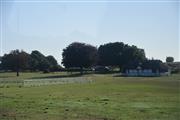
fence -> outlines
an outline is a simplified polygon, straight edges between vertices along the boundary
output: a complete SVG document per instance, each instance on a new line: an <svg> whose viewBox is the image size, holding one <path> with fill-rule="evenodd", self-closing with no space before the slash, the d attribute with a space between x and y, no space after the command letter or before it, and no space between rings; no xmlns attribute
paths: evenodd
<svg viewBox="0 0 180 120"><path fill-rule="evenodd" d="M93 80L89 77L73 77L71 78L55 78L47 79L49 78L43 79L34 79L18 80L0 80L0 87L15 86L22 86L26 87L35 86L50 85L57 84L62 84L77 83L81 84L82 83L91 83L92 81Z"/></svg>

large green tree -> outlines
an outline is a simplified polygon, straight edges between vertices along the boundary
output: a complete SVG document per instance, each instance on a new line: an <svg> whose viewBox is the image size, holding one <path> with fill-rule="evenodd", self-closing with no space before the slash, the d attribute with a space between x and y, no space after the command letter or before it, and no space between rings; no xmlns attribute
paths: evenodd
<svg viewBox="0 0 180 120"><path fill-rule="evenodd" d="M16 50L12 50L9 54L5 54L2 58L1 65L2 63L2 68L6 70L11 70L16 71L18 77L19 75L19 71L22 70L27 69L28 65L28 62L29 54L23 51Z"/></svg>
<svg viewBox="0 0 180 120"><path fill-rule="evenodd" d="M0 69L3 70L10 70L17 71L17 76L19 76L19 70L26 70L37 71L35 70L42 71L55 71L59 69L60 67L57 62L55 58L54 57L50 55L46 57L43 54L36 50L32 51L32 53L31 54L25 53L27 52L17 50L13 50L8 54L6 54L2 57L0 57Z"/></svg>
<svg viewBox="0 0 180 120"><path fill-rule="evenodd" d="M35 71L36 70L43 71L49 69L50 65L49 61L48 61L44 55L40 52L36 50L32 51L32 53L30 55L31 58L30 59L29 65L30 65L31 70Z"/></svg>
<svg viewBox="0 0 180 120"><path fill-rule="evenodd" d="M145 53L143 49L138 48L135 46L134 45L130 46L127 45L125 48L121 59L122 59L122 65L121 63L122 71L123 71L125 67L130 66L132 67L130 68L136 68L142 64L146 59Z"/></svg>
<svg viewBox="0 0 180 120"><path fill-rule="evenodd" d="M166 57L166 62L174 62L174 58L169 56L170 57Z"/></svg>
<svg viewBox="0 0 180 120"><path fill-rule="evenodd" d="M49 65L49 70L52 71L57 71L60 67L58 64L57 60L51 55L47 56L46 59L48 60L50 67Z"/></svg>
<svg viewBox="0 0 180 120"><path fill-rule="evenodd" d="M137 65L144 61L146 59L144 50L142 49L140 49L133 45L134 46L130 46L126 44L125 44L122 42L115 42L113 43L109 43L102 45L98 48L99 62L100 65L111 66L116 66L120 67L120 70L123 71L123 68L128 65L130 64L135 65Z"/></svg>
<svg viewBox="0 0 180 120"><path fill-rule="evenodd" d="M160 72L167 72L168 70L168 66L165 64L160 60L156 60L152 59L153 60L145 60L142 64L142 68L145 69L150 69L154 72L156 72L158 70Z"/></svg>
<svg viewBox="0 0 180 120"><path fill-rule="evenodd" d="M113 66L120 66L120 65L122 62L122 58L124 50L124 45L125 47L124 43L120 42L116 42L114 43L110 43L102 45L98 48L99 62L100 65Z"/></svg>
<svg viewBox="0 0 180 120"><path fill-rule="evenodd" d="M64 49L63 48L62 58L63 56L62 63L66 68L68 68L77 67L81 69L81 75L84 67L85 68L90 67L96 63L98 54L97 53L97 48L91 45L83 43L75 42L69 45Z"/></svg>

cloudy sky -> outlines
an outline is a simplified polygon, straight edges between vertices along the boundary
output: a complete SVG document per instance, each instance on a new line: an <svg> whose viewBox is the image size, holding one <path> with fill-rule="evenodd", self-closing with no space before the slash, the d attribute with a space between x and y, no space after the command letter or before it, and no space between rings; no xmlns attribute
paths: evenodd
<svg viewBox="0 0 180 120"><path fill-rule="evenodd" d="M180 2L177 0L166 0L158 1L154 0L148 1L122 1L94 0L78 1L74 0L68 1L60 1L52 0L54 1L42 0L35 1L29 0L1 0L0 4L1 22L1 46L0 44L1 55L9 52L14 49L22 49L28 52L34 50L38 50L46 55L52 54L57 59L60 64L61 60L62 49L69 44L76 41L88 43L98 47L100 45L105 43L119 41L131 45L135 45L144 49L148 58L153 58L165 60L166 56L173 56L176 62L180 60L179 38L180 39L179 33L180 27L179 23L180 9Z"/></svg>

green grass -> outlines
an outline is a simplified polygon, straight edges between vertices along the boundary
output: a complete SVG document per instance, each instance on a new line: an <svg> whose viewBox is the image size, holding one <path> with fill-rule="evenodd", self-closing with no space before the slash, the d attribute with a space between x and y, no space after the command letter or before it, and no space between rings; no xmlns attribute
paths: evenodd
<svg viewBox="0 0 180 120"><path fill-rule="evenodd" d="M22 81L25 79L40 78L38 79L48 78L50 75L52 80L54 75L56 79L61 79L60 75L61 76L67 75L64 73L52 73L48 74L34 73L22 73L19 78L15 77L15 73L0 73L0 81L10 81L0 88L0 120L179 120L179 95L180 95L179 91L180 75L174 75L167 77L113 77L113 74L107 75L96 75L98 74L85 75L82 77L90 77L94 82L81 84L77 83L69 84L37 86L33 87L25 87L23 86L19 87L19 84L15 83L11 84L12 81Z"/></svg>

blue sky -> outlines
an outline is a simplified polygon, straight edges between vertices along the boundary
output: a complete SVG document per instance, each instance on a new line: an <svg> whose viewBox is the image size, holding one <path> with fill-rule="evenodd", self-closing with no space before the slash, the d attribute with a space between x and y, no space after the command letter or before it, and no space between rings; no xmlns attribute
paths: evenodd
<svg viewBox="0 0 180 120"><path fill-rule="evenodd" d="M180 27L179 22L180 11L179 9L180 3L174 0L154 1L125 1L112 2L106 0L97 2L99 1L94 0L94 2L90 1L82 2L78 1L74 2L60 2L44 0L40 0L36 2L25 0L18 1L12 0L8 2L4 0L1 0L1 48L2 54L7 53L11 50L16 49L22 49L28 52L34 50L38 50L46 55L52 54L57 59L60 64L62 49L66 47L69 44L76 41L88 43L97 46L105 43L118 41L137 46L144 49L148 58L153 58L165 60L166 56L173 56L176 62L180 60L179 38L179 31Z"/></svg>

